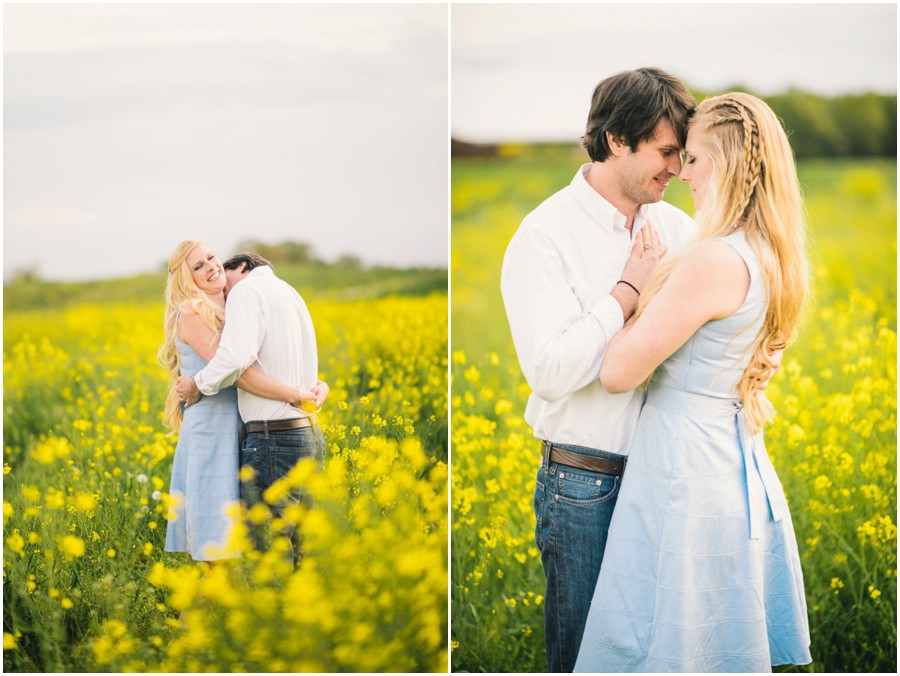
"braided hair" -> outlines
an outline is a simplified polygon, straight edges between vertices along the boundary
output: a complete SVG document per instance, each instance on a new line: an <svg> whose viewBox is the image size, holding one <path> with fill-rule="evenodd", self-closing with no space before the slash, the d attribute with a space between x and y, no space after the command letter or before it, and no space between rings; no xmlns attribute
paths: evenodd
<svg viewBox="0 0 900 676"><path fill-rule="evenodd" d="M769 376L774 365L770 354L787 346L794 338L808 292L808 269L805 251L805 228L801 196L792 151L780 122L768 105L753 95L736 92L710 98L699 105L689 123L689 130L698 134L711 159L712 167L703 207L696 217L699 228L699 242L728 234L738 228L743 228L748 243L756 254L766 286L769 301L763 325L750 348L750 361L738 385L738 392L744 405L748 425L752 431L760 431L775 413L760 387ZM642 294L639 314L662 285L677 261L677 257L661 265Z"/></svg>

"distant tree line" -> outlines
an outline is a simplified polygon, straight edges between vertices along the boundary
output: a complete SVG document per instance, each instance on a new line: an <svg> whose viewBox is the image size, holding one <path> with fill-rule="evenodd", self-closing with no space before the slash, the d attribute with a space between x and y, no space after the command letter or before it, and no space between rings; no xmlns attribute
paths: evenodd
<svg viewBox="0 0 900 676"><path fill-rule="evenodd" d="M871 93L844 95L830 98L791 88L786 93L762 97L782 120L792 146L797 157L848 157L897 156L897 96ZM711 94L694 92L699 102ZM741 87L735 87L731 90L747 91Z"/></svg>
<svg viewBox="0 0 900 676"><path fill-rule="evenodd" d="M298 265L325 264L326 262L318 258L310 244L292 241L286 241L274 244L253 240L244 240L237 245L236 252L254 252L267 259L275 266L279 264ZM363 265L361 259L352 255L342 255L330 265L351 269L361 269Z"/></svg>
<svg viewBox="0 0 900 676"><path fill-rule="evenodd" d="M790 89L786 93L760 97L766 100L783 123L797 158L820 157L897 157L897 96L871 93L844 95L830 98L796 89ZM521 144L472 144L459 139L451 139L451 155L455 157L472 156L496 156L505 154ZM692 90L699 102L715 93ZM722 91L750 91L745 87L738 85ZM556 143L535 145L560 145Z"/></svg>

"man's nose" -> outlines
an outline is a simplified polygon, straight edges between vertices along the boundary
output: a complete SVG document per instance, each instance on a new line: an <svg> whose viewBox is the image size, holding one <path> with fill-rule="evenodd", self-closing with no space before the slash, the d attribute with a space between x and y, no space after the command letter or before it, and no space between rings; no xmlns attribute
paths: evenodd
<svg viewBox="0 0 900 676"><path fill-rule="evenodd" d="M673 176L679 176L682 170L682 163L680 157L674 157L669 163L667 167L667 171Z"/></svg>

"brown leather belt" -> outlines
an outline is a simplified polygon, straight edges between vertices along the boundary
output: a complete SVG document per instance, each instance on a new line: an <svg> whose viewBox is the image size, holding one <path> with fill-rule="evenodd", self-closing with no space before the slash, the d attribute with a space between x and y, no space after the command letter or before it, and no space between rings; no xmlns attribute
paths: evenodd
<svg viewBox="0 0 900 676"><path fill-rule="evenodd" d="M625 460L616 460L588 455L557 447L548 441L542 441L542 455L545 469L551 462L580 469L616 476L622 476L625 466Z"/></svg>
<svg viewBox="0 0 900 676"><path fill-rule="evenodd" d="M243 428L244 434L270 431L268 432L281 431L310 427L311 423L310 418L296 418L296 419L272 421L252 421L245 424Z"/></svg>

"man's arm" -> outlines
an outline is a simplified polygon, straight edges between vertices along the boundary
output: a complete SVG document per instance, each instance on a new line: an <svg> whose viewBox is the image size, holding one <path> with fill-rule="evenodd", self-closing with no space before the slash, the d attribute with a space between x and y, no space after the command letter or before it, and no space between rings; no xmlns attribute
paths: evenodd
<svg viewBox="0 0 900 676"><path fill-rule="evenodd" d="M257 368L251 366L245 370L235 382L236 386L259 397L286 402L299 407L304 401L319 401L319 396L316 391L290 387L272 378ZM181 339L190 345L199 356L207 362L211 362L214 358L219 344L219 336L204 324L197 314L182 313L178 327L178 334ZM179 377L175 388L180 397L188 406L199 400L201 393L192 377Z"/></svg>
<svg viewBox="0 0 900 676"><path fill-rule="evenodd" d="M599 377L600 366L607 344L622 327L626 311L620 303L635 304L637 295L622 284L614 292L621 295L634 294L634 300L623 301L610 293L590 307L583 308L566 279L565 264L545 235L527 232L516 236L507 250L501 276L501 288L513 339L522 369L528 383L537 396L547 401L554 401L582 388ZM642 245L636 240L635 247Z"/></svg>
<svg viewBox="0 0 900 676"><path fill-rule="evenodd" d="M245 282L235 286L229 295L225 311L225 324L215 356L194 378L198 388L203 394L214 395L222 388L232 385L248 367L256 361L264 333L261 299Z"/></svg>

